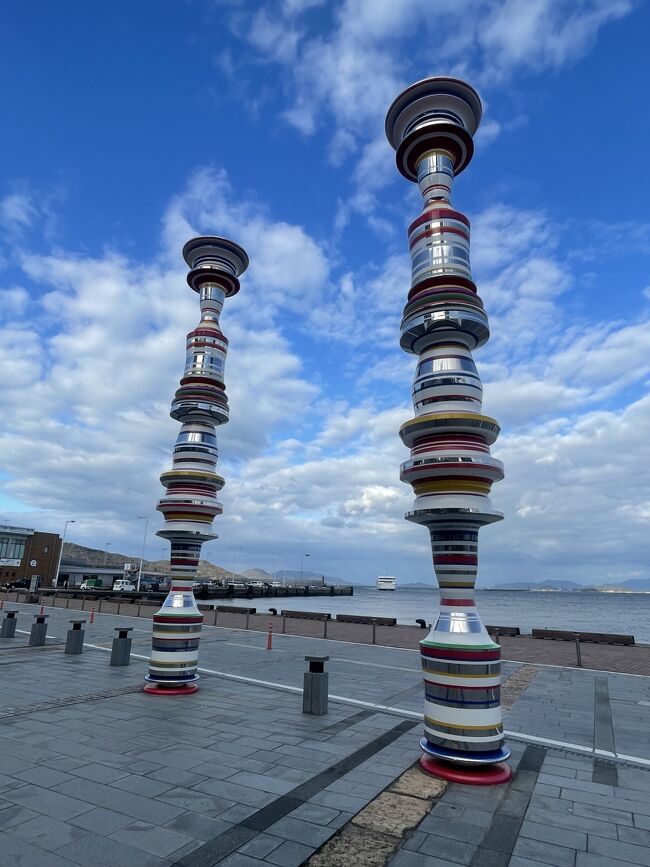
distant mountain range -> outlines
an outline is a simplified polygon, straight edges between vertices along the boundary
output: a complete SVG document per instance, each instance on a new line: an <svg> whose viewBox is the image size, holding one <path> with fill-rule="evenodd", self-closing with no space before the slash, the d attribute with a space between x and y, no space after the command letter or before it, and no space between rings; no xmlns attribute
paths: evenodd
<svg viewBox="0 0 650 867"><path fill-rule="evenodd" d="M499 583L487 588L481 587L476 589L523 591L568 591L595 590L603 592L639 592L650 591L650 578L640 578L602 585L583 585L576 582L560 580L554 581L530 582L516 581ZM227 570L206 560L200 560L197 577L215 579L227 578L234 581L258 580L267 581L298 582L302 576L300 570L279 570L272 573L260 568L249 569L239 573ZM139 564L139 555L125 555L86 547L69 542L64 542L63 560L69 564L122 568L125 563ZM303 583L321 583L323 577L327 585L348 582L338 578L311 571L303 570L302 575ZM143 560L143 568L149 571L165 573L169 571L169 560ZM436 589L436 582L403 582L397 579L397 589ZM356 582L359 586L374 587L375 581L364 584Z"/></svg>
<svg viewBox="0 0 650 867"><path fill-rule="evenodd" d="M139 566L139 556L118 554L118 553L106 553L102 550L89 548L65 541L63 550L62 561L71 565L84 565L122 569L125 563L131 563ZM197 572L197 578L244 580L240 574L223 568L204 560L200 560ZM150 571L162 573L168 573L170 568L169 560L143 560L143 569Z"/></svg>
<svg viewBox="0 0 650 867"><path fill-rule="evenodd" d="M622 582L599 585L584 585L576 582L563 580L536 582L504 582L493 585L486 589L495 590L541 591L588 591L586 590L605 592L639 592L650 591L650 577L640 579L628 579Z"/></svg>

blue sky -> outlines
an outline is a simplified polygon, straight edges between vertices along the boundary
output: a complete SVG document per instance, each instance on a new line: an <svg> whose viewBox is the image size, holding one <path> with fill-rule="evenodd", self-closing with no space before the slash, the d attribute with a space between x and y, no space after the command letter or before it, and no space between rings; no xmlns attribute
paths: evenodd
<svg viewBox="0 0 650 867"><path fill-rule="evenodd" d="M625 0L462 0L432 17L430 0L216 2L11 3L0 13L3 134L0 138L0 520L55 530L74 517L73 541L130 553L140 550L143 514L158 528L159 473L168 465L177 425L166 415L184 360L184 335L198 318L196 299L186 287L180 247L193 232L226 234L245 246L252 262L239 295L226 303L222 324L231 342L226 374L233 419L220 433L224 515L214 523L221 538L206 548L210 559L229 568L297 568L305 551L313 570L363 582L385 571L406 580L433 580L427 533L402 519L412 495L398 480L398 464L407 457L396 431L407 417L414 360L398 349L398 326L409 283L405 228L420 210L416 189L400 177L382 130L385 111L402 86L431 74L459 74L479 89L486 107L472 165L455 184L454 204L471 218L473 272L491 319L493 339L475 357L485 384L484 409L503 424L494 454L505 462L506 478L492 493L506 520L481 532L479 585L502 580L570 579L598 583L644 576L649 550L650 220L648 216L648 5ZM160 558L164 544L151 534L146 555Z"/></svg>

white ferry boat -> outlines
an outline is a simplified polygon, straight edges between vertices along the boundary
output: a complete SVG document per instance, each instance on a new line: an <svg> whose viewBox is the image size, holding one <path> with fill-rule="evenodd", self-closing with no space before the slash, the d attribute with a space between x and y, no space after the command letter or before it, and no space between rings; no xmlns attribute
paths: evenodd
<svg viewBox="0 0 650 867"><path fill-rule="evenodd" d="M396 578L393 576L377 576L376 589L381 590L396 591Z"/></svg>

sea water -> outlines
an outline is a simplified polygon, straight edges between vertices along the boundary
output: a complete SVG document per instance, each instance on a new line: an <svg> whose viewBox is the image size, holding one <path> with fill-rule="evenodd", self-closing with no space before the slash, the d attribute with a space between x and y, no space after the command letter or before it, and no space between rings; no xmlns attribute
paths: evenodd
<svg viewBox="0 0 650 867"><path fill-rule="evenodd" d="M606 593L589 591L561 592L476 590L476 602L483 623L491 625L517 626L528 634L532 628L543 628L632 634L638 643L650 643L650 593ZM439 602L438 588L400 588L398 583L396 591L377 591L374 587L354 586L354 596L269 598L217 600L218 604L249 605L256 607L259 613L266 613L269 608L328 612L334 615L340 613L382 617L395 617L400 624L414 625L416 618L424 618L429 624L437 613Z"/></svg>

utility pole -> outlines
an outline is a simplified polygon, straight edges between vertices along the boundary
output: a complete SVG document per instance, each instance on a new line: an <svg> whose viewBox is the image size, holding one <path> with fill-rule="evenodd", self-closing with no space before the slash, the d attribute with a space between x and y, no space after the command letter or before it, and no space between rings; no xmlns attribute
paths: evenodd
<svg viewBox="0 0 650 867"><path fill-rule="evenodd" d="M66 535L67 529L68 524L76 522L75 519L70 519L65 522L63 535L59 552L57 567L54 580L54 587L57 588L62 558L63 549Z"/></svg>

